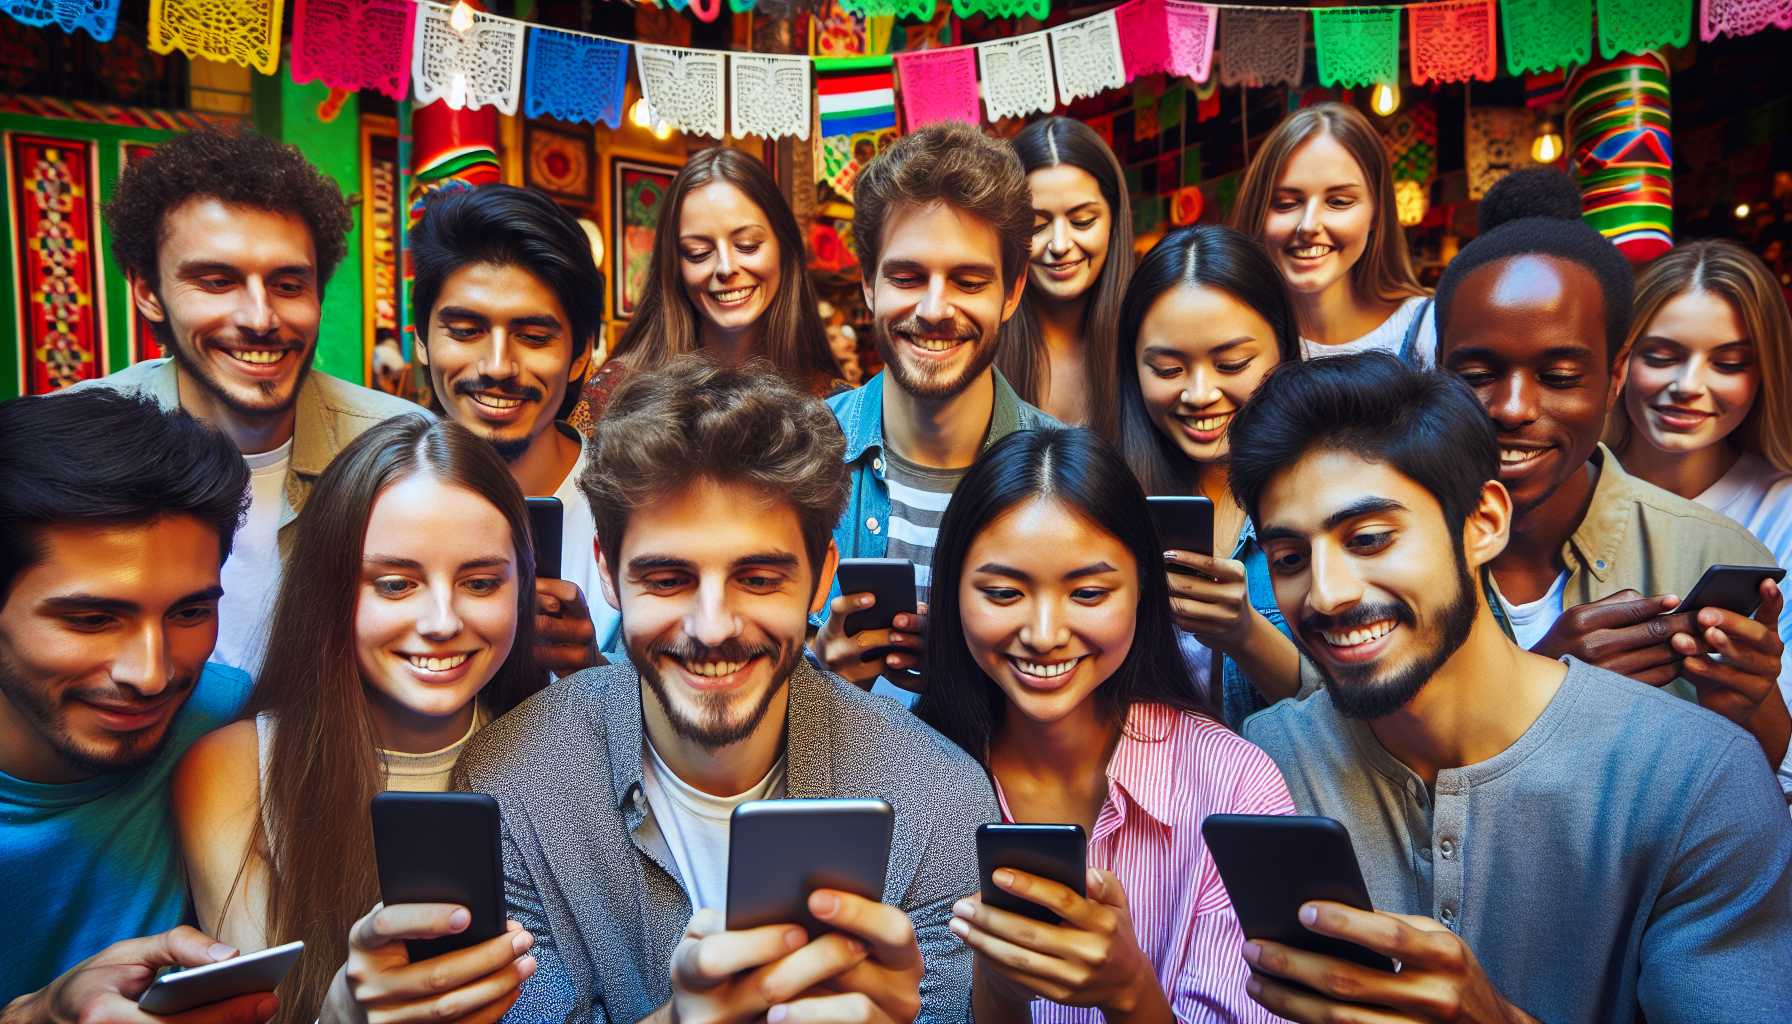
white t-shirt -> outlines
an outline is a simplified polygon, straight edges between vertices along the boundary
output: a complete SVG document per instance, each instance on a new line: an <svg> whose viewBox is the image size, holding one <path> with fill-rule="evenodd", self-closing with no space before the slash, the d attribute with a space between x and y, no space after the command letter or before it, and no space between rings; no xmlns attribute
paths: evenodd
<svg viewBox="0 0 1792 1024"><path fill-rule="evenodd" d="M1304 358L1341 355L1370 351L1383 351L1399 357L1409 327L1427 301L1426 297L1414 296L1407 299L1377 327L1356 339L1336 344L1325 344L1302 337L1301 342ZM1434 364L1436 348L1435 305L1427 309L1425 321L1420 326L1414 347L1415 364L1426 369Z"/></svg>
<svg viewBox="0 0 1792 1024"><path fill-rule="evenodd" d="M266 654L267 629L283 568L277 541L278 521L284 505L284 487L293 447L292 440L268 452L243 456L250 471L250 504L245 523L235 534L231 553L221 569L221 584L225 592L219 603L219 633L212 660L243 670L252 677L257 676Z"/></svg>
<svg viewBox="0 0 1792 1024"><path fill-rule="evenodd" d="M577 482L586 465L588 442L582 433L565 427L580 443L580 453L573 466L554 494L563 504L561 557L562 578L578 585L583 593L594 625L598 649L607 656L620 652L620 613L605 600L594 543L595 527L592 510Z"/></svg>
<svg viewBox="0 0 1792 1024"><path fill-rule="evenodd" d="M1560 573L1543 596L1531 602L1515 604L1500 595L1499 600L1518 645L1527 650L1533 648L1543 637L1560 617L1564 610L1563 605L1564 592L1568 574Z"/></svg>
<svg viewBox="0 0 1792 1024"><path fill-rule="evenodd" d="M736 807L751 800L782 799L786 792L785 759L781 754L764 777L746 792L730 797L715 797L682 781L660 757L650 741L644 738L643 789L652 813L644 827L658 831L672 855L694 909L725 909L726 899L730 817Z"/></svg>

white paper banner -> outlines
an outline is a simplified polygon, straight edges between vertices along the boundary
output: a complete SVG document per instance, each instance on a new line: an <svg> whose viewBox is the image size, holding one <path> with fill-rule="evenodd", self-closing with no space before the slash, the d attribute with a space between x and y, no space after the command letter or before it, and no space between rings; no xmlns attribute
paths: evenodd
<svg viewBox="0 0 1792 1024"><path fill-rule="evenodd" d="M478 109L490 105L507 115L516 115L525 49L525 23L474 12L472 26L463 34L452 28L450 7L422 2L415 23L412 59L412 76L417 107L440 99L455 109Z"/></svg>
<svg viewBox="0 0 1792 1024"><path fill-rule="evenodd" d="M1050 112L1054 107L1054 87L1046 33L1035 32L1015 38L978 44L976 48L987 116L992 122L1008 117L1019 117L1038 112Z"/></svg>
<svg viewBox="0 0 1792 1024"><path fill-rule="evenodd" d="M672 48L638 43L634 46L643 95L656 117L665 121L678 131L722 139L724 135L724 54L720 52Z"/></svg>
<svg viewBox="0 0 1792 1024"><path fill-rule="evenodd" d="M734 53L730 55L730 127L735 138L750 135L767 138L792 137L807 140L810 134L812 94L810 72L813 60L806 56L784 56Z"/></svg>
<svg viewBox="0 0 1792 1024"><path fill-rule="evenodd" d="M1114 9L1098 15L1049 29L1059 99L1064 104L1124 86L1126 79L1125 68L1119 44L1118 29Z"/></svg>

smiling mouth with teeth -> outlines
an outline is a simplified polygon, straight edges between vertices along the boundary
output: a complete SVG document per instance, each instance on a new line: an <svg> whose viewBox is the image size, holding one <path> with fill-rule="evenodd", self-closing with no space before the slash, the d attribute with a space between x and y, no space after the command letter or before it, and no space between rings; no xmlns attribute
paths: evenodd
<svg viewBox="0 0 1792 1024"><path fill-rule="evenodd" d="M916 335L907 335L907 339L909 343L925 351L932 352L944 352L964 343L968 340L954 337L946 338L927 337Z"/></svg>
<svg viewBox="0 0 1792 1024"><path fill-rule="evenodd" d="M442 672L457 668L469 658L468 652L444 657L432 657L412 655L406 656L408 662L415 667L429 672Z"/></svg>
<svg viewBox="0 0 1792 1024"><path fill-rule="evenodd" d="M721 291L714 291L710 292L711 297L717 302L725 305L739 303L755 292L756 286L748 286L743 288Z"/></svg>
<svg viewBox="0 0 1792 1024"><path fill-rule="evenodd" d="M289 354L289 349L267 350L225 350L233 359L254 365L269 365L279 361Z"/></svg>
<svg viewBox="0 0 1792 1024"><path fill-rule="evenodd" d="M468 392L469 396L477 403L490 408L501 410L507 410L523 404L523 399L478 392Z"/></svg>
<svg viewBox="0 0 1792 1024"><path fill-rule="evenodd" d="M676 659L679 665L692 675L709 678L717 678L727 676L739 671L749 663L743 660L729 661L712 661L698 662Z"/></svg>
<svg viewBox="0 0 1792 1024"><path fill-rule="evenodd" d="M1059 662L1037 662L1009 656L1009 660L1022 672L1028 675L1040 678L1057 678L1071 671L1082 660L1082 656Z"/></svg>
<svg viewBox="0 0 1792 1024"><path fill-rule="evenodd" d="M1501 447L1499 454L1499 460L1502 467L1518 466L1528 464L1545 454L1549 449L1545 448L1533 449L1524 449Z"/></svg>
<svg viewBox="0 0 1792 1024"><path fill-rule="evenodd" d="M1197 431L1210 432L1218 429L1225 425L1232 417L1233 413L1229 412L1222 414L1196 417L1190 416L1181 417L1183 422L1191 426Z"/></svg>
<svg viewBox="0 0 1792 1024"><path fill-rule="evenodd" d="M1343 648L1359 646L1377 640L1391 632L1397 626L1394 619L1386 619L1364 626L1342 631L1319 631L1321 635L1329 646Z"/></svg>
<svg viewBox="0 0 1792 1024"><path fill-rule="evenodd" d="M1315 259L1329 254L1333 251L1333 247L1326 245L1312 245L1308 246L1293 247L1288 250L1295 258L1304 259Z"/></svg>

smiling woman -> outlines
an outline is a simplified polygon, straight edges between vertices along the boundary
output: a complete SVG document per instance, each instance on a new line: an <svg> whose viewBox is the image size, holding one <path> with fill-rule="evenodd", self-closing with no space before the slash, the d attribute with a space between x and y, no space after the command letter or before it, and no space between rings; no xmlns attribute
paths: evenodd
<svg viewBox="0 0 1792 1024"><path fill-rule="evenodd" d="M350 926L378 900L367 801L383 790L445 790L457 753L476 730L541 686L533 661L533 563L523 499L507 468L491 447L460 425L409 416L389 420L359 436L325 470L301 525L291 564L276 605L267 662L250 705L255 717L200 739L175 773L175 807L198 917L217 937L244 950L303 939L308 953L280 990L282 1020L313 1021L330 982L347 955Z"/></svg>

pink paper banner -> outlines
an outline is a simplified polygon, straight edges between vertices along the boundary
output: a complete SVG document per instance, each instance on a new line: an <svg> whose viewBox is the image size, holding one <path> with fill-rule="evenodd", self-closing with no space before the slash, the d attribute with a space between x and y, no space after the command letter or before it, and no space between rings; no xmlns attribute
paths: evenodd
<svg viewBox="0 0 1792 1024"><path fill-rule="evenodd" d="M1211 74L1218 14L1216 9L1205 4L1187 3L1170 0L1164 4L1171 63L1170 71L1199 83L1207 82Z"/></svg>
<svg viewBox="0 0 1792 1024"><path fill-rule="evenodd" d="M1771 26L1783 29L1792 29L1792 0L1701 0L1700 23L1700 38L1709 43L1721 33L1739 37L1759 32Z"/></svg>
<svg viewBox="0 0 1792 1024"><path fill-rule="evenodd" d="M291 77L296 84L318 79L331 88L350 90L372 88L394 100L403 101L411 80L411 50L417 5L409 0L296 0L291 49Z"/></svg>
<svg viewBox="0 0 1792 1024"><path fill-rule="evenodd" d="M1187 77L1198 83L1207 81L1211 73L1218 16L1216 9L1204 4L1180 2L1176 0L1132 0L1115 9L1116 23L1128 82L1142 75L1166 73Z"/></svg>
<svg viewBox="0 0 1792 1024"><path fill-rule="evenodd" d="M958 120L974 126L979 125L979 99L975 49L967 47L898 53L894 56L907 131L913 131L927 124L943 120Z"/></svg>
<svg viewBox="0 0 1792 1024"><path fill-rule="evenodd" d="M1116 21L1127 81L1143 75L1167 72L1171 65L1170 42L1165 27L1165 0L1131 0L1115 9Z"/></svg>

